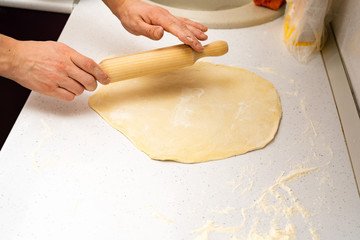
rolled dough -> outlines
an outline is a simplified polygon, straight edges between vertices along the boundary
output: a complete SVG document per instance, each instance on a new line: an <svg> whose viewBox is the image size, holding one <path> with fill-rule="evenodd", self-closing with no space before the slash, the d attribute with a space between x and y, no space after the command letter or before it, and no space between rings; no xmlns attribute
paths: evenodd
<svg viewBox="0 0 360 240"><path fill-rule="evenodd" d="M271 83L257 75L244 69L203 62L197 62L193 66L171 71L118 82L102 87L89 98L89 105L97 112L113 127L121 132L131 140L135 146L154 159L161 160L171 160L186 163L196 163L225 158L262 148L272 141L277 131L281 116L281 109L280 100L276 90Z"/></svg>

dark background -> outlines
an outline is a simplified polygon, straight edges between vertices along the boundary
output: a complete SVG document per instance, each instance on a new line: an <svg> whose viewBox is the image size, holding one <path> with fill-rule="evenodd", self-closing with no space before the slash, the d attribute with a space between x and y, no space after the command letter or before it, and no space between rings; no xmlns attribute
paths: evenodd
<svg viewBox="0 0 360 240"><path fill-rule="evenodd" d="M39 11L21 9L2 7L0 7L0 33L14 38L20 40L37 40L41 41L50 40L56 41L58 38L69 16L68 14L54 13ZM0 76L0 149L1 149L10 131L16 120L31 91L10 80Z"/></svg>

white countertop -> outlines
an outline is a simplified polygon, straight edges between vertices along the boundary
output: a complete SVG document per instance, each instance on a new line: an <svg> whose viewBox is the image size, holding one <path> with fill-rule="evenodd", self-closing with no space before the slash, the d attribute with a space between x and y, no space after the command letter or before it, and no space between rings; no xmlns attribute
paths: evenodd
<svg viewBox="0 0 360 240"><path fill-rule="evenodd" d="M190 165L152 160L132 145L128 139L111 127L88 106L87 100L91 93L86 93L70 103L60 101L32 92L0 153L0 239L198 239L230 239L233 234L239 239L254 239L255 233L270 236L269 228L276 219L281 230L287 223L289 235L295 228L298 239L339 239L356 240L360 234L360 201L339 120L323 62L319 53L308 65L302 65L292 58L286 50L282 40L282 18L263 25L249 28L229 30L208 30L209 41L226 40L229 44L229 53L221 57L208 59L213 62L245 68L258 74L274 84L281 98L283 115L277 137L266 148L223 160ZM178 40L168 34L162 40L157 42L131 35L124 30L120 23L99 0L82 0L72 13L59 40L97 61L105 58L178 44ZM205 230L196 232L205 226Z"/></svg>

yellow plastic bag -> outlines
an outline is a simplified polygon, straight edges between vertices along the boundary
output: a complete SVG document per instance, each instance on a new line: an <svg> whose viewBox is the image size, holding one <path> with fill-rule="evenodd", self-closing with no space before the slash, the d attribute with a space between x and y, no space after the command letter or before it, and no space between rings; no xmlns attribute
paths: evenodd
<svg viewBox="0 0 360 240"><path fill-rule="evenodd" d="M327 23L329 23L329 13L332 0L287 0L287 7L284 20L284 39L288 50L299 62L304 63L308 62L314 52L319 51L325 43L327 34L326 27Z"/></svg>

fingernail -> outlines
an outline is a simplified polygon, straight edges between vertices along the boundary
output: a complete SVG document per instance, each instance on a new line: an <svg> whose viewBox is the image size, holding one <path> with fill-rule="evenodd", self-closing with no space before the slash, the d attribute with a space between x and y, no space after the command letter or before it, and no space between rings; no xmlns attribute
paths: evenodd
<svg viewBox="0 0 360 240"><path fill-rule="evenodd" d="M109 84L111 82L110 78L107 78L104 83L105 84Z"/></svg>

